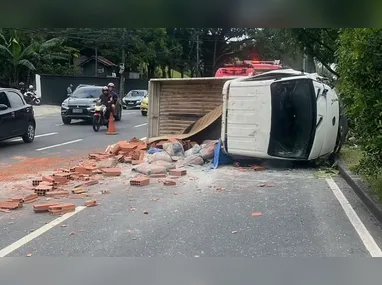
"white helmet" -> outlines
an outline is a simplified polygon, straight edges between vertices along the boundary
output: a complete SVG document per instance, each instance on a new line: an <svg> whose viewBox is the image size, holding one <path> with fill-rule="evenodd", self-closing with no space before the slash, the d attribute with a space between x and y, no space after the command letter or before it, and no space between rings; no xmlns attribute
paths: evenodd
<svg viewBox="0 0 382 285"><path fill-rule="evenodd" d="M111 87L115 88L113 87L115 87L114 83L110 83L106 86Z"/></svg>
<svg viewBox="0 0 382 285"><path fill-rule="evenodd" d="M33 85L29 85L29 89L34 89L34 86Z"/></svg>
<svg viewBox="0 0 382 285"><path fill-rule="evenodd" d="M102 87L103 92L104 91L107 91L109 89L107 88L109 87L106 86Z"/></svg>

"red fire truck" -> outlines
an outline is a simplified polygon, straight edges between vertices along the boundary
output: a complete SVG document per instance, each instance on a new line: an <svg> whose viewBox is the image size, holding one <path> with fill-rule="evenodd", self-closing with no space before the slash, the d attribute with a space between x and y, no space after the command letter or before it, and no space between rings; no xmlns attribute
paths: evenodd
<svg viewBox="0 0 382 285"><path fill-rule="evenodd" d="M222 67L217 70L215 77L220 77L243 76L248 76L260 74L268 71L280 69L283 67L280 63L280 60L270 61L261 61L245 60L243 61L238 61L233 64L226 64Z"/></svg>

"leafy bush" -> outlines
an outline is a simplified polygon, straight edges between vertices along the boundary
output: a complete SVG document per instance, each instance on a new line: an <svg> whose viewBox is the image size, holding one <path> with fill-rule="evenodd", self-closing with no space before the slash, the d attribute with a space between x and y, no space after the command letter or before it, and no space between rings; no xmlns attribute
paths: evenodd
<svg viewBox="0 0 382 285"><path fill-rule="evenodd" d="M382 65L382 28L370 29L363 28L361 29L345 29L341 30L339 46L337 53L338 59L338 69L340 76L339 89L346 107L346 111L351 123L353 133L365 152L365 156L361 161L358 167L358 172L373 177L378 177L382 168Z"/></svg>

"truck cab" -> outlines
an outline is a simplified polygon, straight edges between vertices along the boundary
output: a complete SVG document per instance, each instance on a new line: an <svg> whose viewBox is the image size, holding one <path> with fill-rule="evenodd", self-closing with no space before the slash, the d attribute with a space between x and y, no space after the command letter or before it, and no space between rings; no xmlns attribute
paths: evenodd
<svg viewBox="0 0 382 285"><path fill-rule="evenodd" d="M340 111L338 97L334 89L324 83L317 75L305 74L295 70L278 70L264 73L259 75L227 81L223 88L223 112L221 136L225 151L231 155L264 159L313 160L332 154L336 148L339 133Z"/></svg>

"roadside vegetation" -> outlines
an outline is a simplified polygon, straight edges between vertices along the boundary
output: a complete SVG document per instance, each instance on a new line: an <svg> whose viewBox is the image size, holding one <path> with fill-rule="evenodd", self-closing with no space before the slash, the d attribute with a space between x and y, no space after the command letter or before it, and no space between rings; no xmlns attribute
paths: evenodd
<svg viewBox="0 0 382 285"><path fill-rule="evenodd" d="M341 30L339 41L339 47L337 52L338 64L338 71L340 75L339 87L350 123L353 142L361 148L345 149L343 153L343 157L352 168L353 171L363 176L371 184L374 191L382 200L382 88L382 52L381 48L382 44L382 29L345 29Z"/></svg>

